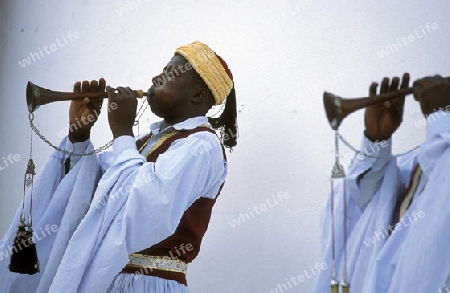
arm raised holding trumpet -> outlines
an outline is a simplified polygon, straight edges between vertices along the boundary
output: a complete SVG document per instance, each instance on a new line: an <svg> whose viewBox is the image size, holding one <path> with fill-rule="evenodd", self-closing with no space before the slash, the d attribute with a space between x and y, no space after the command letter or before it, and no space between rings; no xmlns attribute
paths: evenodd
<svg viewBox="0 0 450 293"><path fill-rule="evenodd" d="M371 116L382 118L382 123L386 122L386 129L380 129L382 125L378 125L378 130L372 129L375 131L386 131L389 137L398 128L403 113L404 99L406 95L414 94L415 100L420 102L423 114L427 115L439 110L446 110L445 108L448 104L447 98L443 92L448 85L450 78L444 78L438 75L421 79L414 82L413 87L408 87L409 81L409 74L405 72L399 89L400 79L394 76L391 83L387 77L382 80L379 95L375 94L379 83L375 82L371 84L368 97L347 99L328 92L324 92L323 99L326 115L332 129L337 130L346 116L357 110L364 108L368 109L365 120L369 124L378 123ZM429 95L440 95L436 97L430 99ZM381 138L386 137L381 133L377 133ZM384 118L390 119L392 121L384 120ZM390 128L394 127L391 134ZM395 109L402 110L396 112Z"/></svg>
<svg viewBox="0 0 450 293"><path fill-rule="evenodd" d="M409 74L404 74L402 78L384 78L379 85L373 82L369 88L369 96L365 98L346 99L324 92L324 103L328 119L332 128L337 131L343 119L354 111L365 108L364 122L365 128L361 150L365 150L381 141L385 142L384 147L372 148L373 152L367 155L362 151L352 161L344 179L345 183L333 188L323 212L323 237L326 244L322 253L323 259L332 269L335 262L333 277L331 270L322 272L317 280L314 293L330 292L330 281L333 291L337 289L337 283L343 284L342 292L378 293L383 292L440 292L450 287L450 247L446 244L450 237L450 188L447 183L450 179L450 115L446 115L450 110L450 79L437 75L416 80L409 88ZM392 155L392 137L402 122L405 98L409 94L413 94L428 122L426 139L419 147L404 154Z"/></svg>
<svg viewBox="0 0 450 293"><path fill-rule="evenodd" d="M144 94L141 90L135 92L128 87L118 87L116 90L106 85L106 81L102 78L97 81L94 80L90 82L86 81L74 83L74 93L91 94L102 93L101 97L86 97L83 99L76 99L71 102L69 113L69 125L80 125L79 121L82 121L81 126L74 130L70 127L69 138L72 142L79 142L84 141L90 137L90 130L97 120L101 110L104 97L108 98L108 121L114 138L124 135L134 136L132 129L135 119L137 105L137 101L136 97L142 98Z"/></svg>
<svg viewBox="0 0 450 293"><path fill-rule="evenodd" d="M84 141L90 137L90 130L97 120L100 114L101 108L103 103L103 99L108 98L108 114L113 110L118 110L118 115L111 114L114 132L113 133L114 139L122 134L116 132L116 128L123 126L128 128L131 114L127 113L132 111L136 112L137 98L141 98L149 95L149 92L144 92L141 90L132 90L128 87L121 87L114 89L107 87L105 79L101 78L98 81L94 80L90 81L76 82L72 93L54 91L37 86L30 82L27 84L27 103L30 114L40 106L57 101L72 101L70 106L69 115L69 138L71 142L80 142ZM133 107L126 107L122 99L126 96ZM126 133L131 136L133 134L128 129ZM122 104L119 110L118 103ZM125 112L127 116L123 116Z"/></svg>
<svg viewBox="0 0 450 293"><path fill-rule="evenodd" d="M414 82L413 87L408 88L409 80L409 74L404 74L400 85L400 78L394 77L391 81L387 78L384 78L381 83L380 90L380 94L396 93L407 90L413 95L415 100L419 102L424 116L428 116L437 111L450 111L450 78L444 78L440 76L427 77ZM404 110L405 96L400 94L400 96L387 101L370 106L366 108L365 119L366 135L373 141L388 140L401 124ZM370 86L369 93L369 98L375 96L378 84L374 83Z"/></svg>

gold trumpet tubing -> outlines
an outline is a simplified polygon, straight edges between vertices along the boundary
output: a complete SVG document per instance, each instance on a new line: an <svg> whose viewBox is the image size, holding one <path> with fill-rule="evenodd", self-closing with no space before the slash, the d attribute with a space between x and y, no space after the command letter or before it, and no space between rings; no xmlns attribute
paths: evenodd
<svg viewBox="0 0 450 293"><path fill-rule="evenodd" d="M385 93L374 96L346 99L348 98L343 98L332 93L324 92L323 96L323 100L324 106L328 121L333 130L337 130L345 117L357 110L376 104L383 102L388 101L401 96L405 96L413 93L413 87L403 89L393 92Z"/></svg>
<svg viewBox="0 0 450 293"><path fill-rule="evenodd" d="M28 108L29 112L31 113L36 110L39 106L58 101L66 101L82 99L86 98L106 98L108 97L106 92L89 92L85 93L79 92L61 92L55 91L38 86L28 81L26 92L26 96ZM143 90L133 90L133 92L137 98L141 98L145 96L148 96L148 92L144 92Z"/></svg>

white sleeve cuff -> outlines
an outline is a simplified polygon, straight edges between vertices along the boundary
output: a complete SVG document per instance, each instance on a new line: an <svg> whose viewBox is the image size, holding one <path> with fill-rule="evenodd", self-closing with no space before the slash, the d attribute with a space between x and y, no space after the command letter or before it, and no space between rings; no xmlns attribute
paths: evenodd
<svg viewBox="0 0 450 293"><path fill-rule="evenodd" d="M82 142L80 142L72 143L67 137L66 142L64 149L67 151L71 153L80 154L84 154L88 148L91 142L90 139L88 139ZM77 163L81 158L81 156L75 156L71 155L70 158L70 169L77 164ZM64 153L63 156L64 160L68 158L70 154Z"/></svg>
<svg viewBox="0 0 450 293"><path fill-rule="evenodd" d="M422 119L426 120L427 128L427 141L431 140L436 136L440 135L445 132L450 132L450 113L446 111L441 110L439 111L434 112L427 117Z"/></svg>
<svg viewBox="0 0 450 293"><path fill-rule="evenodd" d="M79 154L84 153L86 150L90 142L90 139L87 139L86 141L74 143L70 142L70 140L68 140L69 142L68 146L70 147L71 144L72 150L70 150L74 153Z"/></svg>
<svg viewBox="0 0 450 293"><path fill-rule="evenodd" d="M136 150L136 145L135 138L131 136L125 135L115 138L113 144L113 146L114 157L116 158L120 155L125 151L131 149Z"/></svg>
<svg viewBox="0 0 450 293"><path fill-rule="evenodd" d="M386 141L373 142L364 135L359 152L354 156L351 162L350 169L349 167L350 172L355 178L364 173L368 170L374 168L376 169L382 167L388 160L391 156L392 152L392 139L384 140Z"/></svg>
<svg viewBox="0 0 450 293"><path fill-rule="evenodd" d="M356 154L359 160L363 160L365 158L369 158L374 157L376 158L381 157L381 158L390 156L392 152L392 139L385 140L381 141L373 142L370 140L364 135L363 140L361 146L360 153Z"/></svg>
<svg viewBox="0 0 450 293"><path fill-rule="evenodd" d="M79 142L73 143L67 138L65 147L64 148L66 151L75 153L80 154L84 153L86 150L86 149L90 143L90 139L88 139L82 142ZM67 157L67 155L64 156Z"/></svg>

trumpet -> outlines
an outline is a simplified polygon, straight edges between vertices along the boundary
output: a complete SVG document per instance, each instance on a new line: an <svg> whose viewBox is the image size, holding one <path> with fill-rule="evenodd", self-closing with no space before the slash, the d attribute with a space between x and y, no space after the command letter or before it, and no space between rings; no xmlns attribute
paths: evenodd
<svg viewBox="0 0 450 293"><path fill-rule="evenodd" d="M333 130L337 130L346 116L360 109L379 103L392 100L393 99L401 96L405 96L414 93L414 87L409 87L393 92L385 93L374 96L355 98L350 99L341 97L329 92L324 92L323 97L324 108L326 113L327 118L330 125Z"/></svg>
<svg viewBox="0 0 450 293"><path fill-rule="evenodd" d="M38 86L29 81L28 82L26 92L26 100L28 108L29 113L34 112L39 106L47 104L58 101L65 101L81 99L88 98L106 98L108 97L106 92L94 92L90 93L72 92L61 92L55 91ZM145 92L142 90L132 90L138 99L149 95L149 92Z"/></svg>

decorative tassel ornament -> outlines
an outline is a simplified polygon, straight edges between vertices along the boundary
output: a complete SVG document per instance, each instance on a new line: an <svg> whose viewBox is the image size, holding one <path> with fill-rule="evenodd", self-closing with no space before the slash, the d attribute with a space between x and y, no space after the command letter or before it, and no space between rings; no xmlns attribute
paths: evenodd
<svg viewBox="0 0 450 293"><path fill-rule="evenodd" d="M11 250L11 256L9 270L12 272L23 274L28 274L32 275L39 272L39 262L37 254L36 246L33 240L32 217L32 200L33 184L35 172L35 166L32 157L32 133L30 139L30 156L24 178L24 188L22 205L22 209L20 217L20 221L17 234L13 242ZM25 212L25 196L27 188L30 188L30 207L28 217L28 222L26 225ZM30 113L30 123L34 117L32 113Z"/></svg>
<svg viewBox="0 0 450 293"><path fill-rule="evenodd" d="M334 206L335 196L334 192L335 187L335 183L342 180L343 186L344 195L343 202L343 215L344 219L343 226L343 239L344 237L343 250L344 253L343 258L343 280L341 284L342 293L349 293L350 285L347 281L348 274L347 269L347 209L346 178L345 172L343 167L339 161L340 154L339 153L339 134L337 129L335 132L335 163L332 170L331 179L331 205L331 231L332 253L332 265L331 288L331 293L339 293L339 286L337 266L336 259L336 250L335 227L335 215Z"/></svg>
<svg viewBox="0 0 450 293"><path fill-rule="evenodd" d="M16 237L15 237L11 251L11 259L9 269L12 272L23 274L27 274L32 275L39 272L39 264L36 247L32 237L33 231L31 227L25 224L21 220L18 230Z"/></svg>

